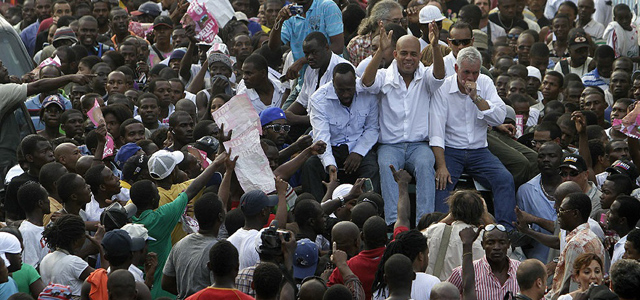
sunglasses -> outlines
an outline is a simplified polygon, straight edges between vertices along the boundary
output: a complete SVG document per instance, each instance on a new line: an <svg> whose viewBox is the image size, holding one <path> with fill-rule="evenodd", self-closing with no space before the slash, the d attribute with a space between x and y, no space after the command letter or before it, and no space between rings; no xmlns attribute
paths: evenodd
<svg viewBox="0 0 640 300"><path fill-rule="evenodd" d="M521 34L507 34L508 39L515 39L519 38L519 35Z"/></svg>
<svg viewBox="0 0 640 300"><path fill-rule="evenodd" d="M455 46L459 46L461 45L466 46L470 44L472 40L473 39L449 39L450 42Z"/></svg>
<svg viewBox="0 0 640 300"><path fill-rule="evenodd" d="M573 170L568 172L563 171L559 172L559 175L562 177L575 177L579 175L580 173L577 171Z"/></svg>
<svg viewBox="0 0 640 300"><path fill-rule="evenodd" d="M274 130L272 131L279 132L283 132L287 133L290 131L291 127L290 125L272 124L274 125L268 125L263 128L269 129L267 128L270 128Z"/></svg>
<svg viewBox="0 0 640 300"><path fill-rule="evenodd" d="M496 229L502 232L506 232L506 228L503 225L499 224L490 224L486 226L485 226L484 230L487 232L488 232L492 231Z"/></svg>

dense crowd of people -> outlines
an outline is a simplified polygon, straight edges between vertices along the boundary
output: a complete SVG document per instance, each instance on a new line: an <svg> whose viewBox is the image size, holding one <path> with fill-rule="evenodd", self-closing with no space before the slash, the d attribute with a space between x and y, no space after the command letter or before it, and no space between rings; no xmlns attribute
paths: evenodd
<svg viewBox="0 0 640 300"><path fill-rule="evenodd" d="M206 299L313 300L428 299L501 300L640 299L640 170L640 108L635 106L640 97L640 21L638 1L620 0L301 0L294 2L283 0L161 0L15 0L0 2L0 13L18 34L23 45L2 45L1 58L25 51L34 63L26 74L11 74L0 60L0 171L4 186L0 204L0 299ZM194 11L204 7L208 14L196 20ZM240 134L239 129L251 128L260 134Z"/></svg>

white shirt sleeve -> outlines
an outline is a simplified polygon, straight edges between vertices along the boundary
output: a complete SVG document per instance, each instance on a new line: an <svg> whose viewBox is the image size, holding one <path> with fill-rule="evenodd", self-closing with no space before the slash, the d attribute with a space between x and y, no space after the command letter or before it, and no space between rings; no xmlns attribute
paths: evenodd
<svg viewBox="0 0 640 300"><path fill-rule="evenodd" d="M488 110L481 111L479 110L478 118L483 119L491 126L497 126L503 124L504 120L506 116L506 106L497 93L497 91L494 85L488 77L484 75L481 75L482 81L482 86L483 90L482 93L482 97L489 103L490 107Z"/></svg>
<svg viewBox="0 0 640 300"><path fill-rule="evenodd" d="M446 102L446 86L439 90L431 100L429 112L429 144L436 147L445 148L445 133L446 123L448 112L448 105Z"/></svg>
<svg viewBox="0 0 640 300"><path fill-rule="evenodd" d="M320 140L324 141L327 145L326 151L320 155L320 158L324 168L331 165L337 166L336 162L331 149L331 136L330 132L329 117L325 114L328 113L320 103L325 100L326 89L320 89L313 94L309 103L309 111L310 121L313 131L314 142Z"/></svg>

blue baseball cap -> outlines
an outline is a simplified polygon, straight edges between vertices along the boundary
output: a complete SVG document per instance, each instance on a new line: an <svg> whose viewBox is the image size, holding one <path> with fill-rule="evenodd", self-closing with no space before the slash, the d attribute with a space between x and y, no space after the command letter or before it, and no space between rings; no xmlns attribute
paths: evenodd
<svg viewBox="0 0 640 300"><path fill-rule="evenodd" d="M297 246L294 255L293 265L294 271L294 278L299 279L303 279L310 276L314 276L317 267L319 254L317 245L309 239L305 238L297 241Z"/></svg>
<svg viewBox="0 0 640 300"><path fill-rule="evenodd" d="M260 116L261 126L264 126L276 120L282 119L286 120L286 118L285 114L283 110L277 107L269 107L261 112L259 115Z"/></svg>
<svg viewBox="0 0 640 300"><path fill-rule="evenodd" d="M277 205L277 197L274 203L274 198L270 198L263 192L259 190L253 190L248 192L241 196L240 203L240 207L245 216L252 216L256 215L266 207L272 207Z"/></svg>
<svg viewBox="0 0 640 300"><path fill-rule="evenodd" d="M185 52L184 48L179 48L174 50L170 57L170 61L176 59L181 59L185 56L186 50Z"/></svg>
<svg viewBox="0 0 640 300"><path fill-rule="evenodd" d="M116 154L115 158L114 160L117 167L122 170L126 161L131 157L135 155L135 154L143 148L139 147L136 143L127 143L120 148Z"/></svg>
<svg viewBox="0 0 640 300"><path fill-rule="evenodd" d="M120 229L115 229L105 233L103 238L101 244L107 255L113 256L124 256L128 255L131 251L132 245L132 241L130 236L127 231Z"/></svg>
<svg viewBox="0 0 640 300"><path fill-rule="evenodd" d="M47 96L42 103L42 107L45 108L51 105L55 105L54 104L61 108L62 111L65 111L65 106L62 99L57 95L49 95L51 96Z"/></svg>

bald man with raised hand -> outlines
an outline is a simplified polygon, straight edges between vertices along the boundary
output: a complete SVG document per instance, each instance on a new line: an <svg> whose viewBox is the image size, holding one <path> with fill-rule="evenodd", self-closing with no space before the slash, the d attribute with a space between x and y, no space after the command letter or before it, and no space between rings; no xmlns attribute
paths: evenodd
<svg viewBox="0 0 640 300"><path fill-rule="evenodd" d="M444 63L439 43L439 32L437 24L433 21L429 26L429 37L432 48L434 64L426 68L420 61L420 41L411 35L406 35L397 40L394 52L394 60L387 69L378 69L385 52L393 47L392 38L393 30L385 34L384 28L380 26L380 45L357 85L373 94L380 94L379 120L380 128L378 158L379 169L382 195L385 200L384 208L387 225L393 224L397 218L397 200L399 196L399 189L391 171L387 166L393 165L396 170L405 168L417 181L416 224L422 215L435 210L435 157L429 146L429 113L433 95L441 86L445 77Z"/></svg>
<svg viewBox="0 0 640 300"><path fill-rule="evenodd" d="M349 257L351 257L357 254L360 248L361 241L360 238L360 231L356 224L350 221L341 221L334 225L331 231L331 235L332 243L336 243L339 250L346 252Z"/></svg>

